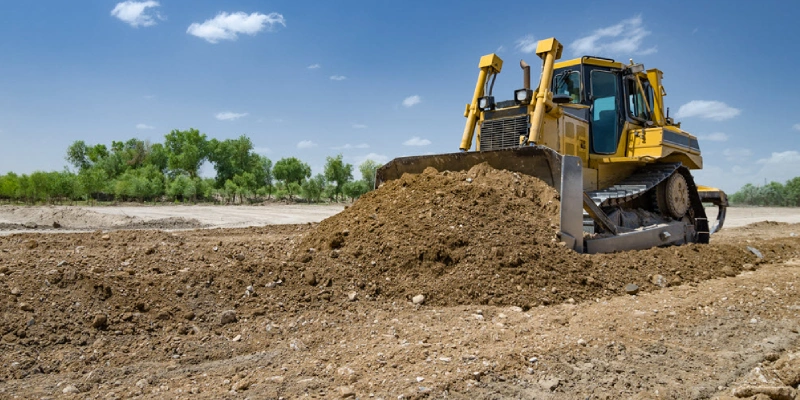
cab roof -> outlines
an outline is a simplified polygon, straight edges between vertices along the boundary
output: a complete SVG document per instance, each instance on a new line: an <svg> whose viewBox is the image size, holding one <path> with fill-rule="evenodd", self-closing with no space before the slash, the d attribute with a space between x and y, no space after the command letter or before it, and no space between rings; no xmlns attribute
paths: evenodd
<svg viewBox="0 0 800 400"><path fill-rule="evenodd" d="M583 56L583 57L567 60L561 61L554 64L554 68L556 69L573 66L581 64L585 64L603 67L607 67L621 69L623 66L623 64L614 60L610 59L593 56Z"/></svg>

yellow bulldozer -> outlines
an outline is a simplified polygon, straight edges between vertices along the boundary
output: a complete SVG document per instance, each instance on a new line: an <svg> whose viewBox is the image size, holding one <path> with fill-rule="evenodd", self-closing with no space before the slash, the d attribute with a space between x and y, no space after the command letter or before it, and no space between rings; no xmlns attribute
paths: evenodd
<svg viewBox="0 0 800 400"><path fill-rule="evenodd" d="M398 178L405 173L420 173L429 166L441 171L465 170L484 162L497 169L503 169L537 177L557 190L561 199L560 239L577 252L602 253L690 243L708 243L710 235L722 228L728 203L725 193L719 189L696 185L689 170L703 168L698 138L686 132L665 111L662 72L657 69L646 70L642 64L624 63L601 57L589 56L558 62L564 47L554 38L538 41L536 53L542 60L542 71L538 88L532 89L530 83L530 66L522 60L523 88L514 91L512 100L496 101L493 92L494 82L504 63L495 53L484 56L479 61L480 71L472 100L463 113L467 120L460 145L460 153L405 157L392 160L377 171L376 184ZM709 225L704 203L712 204L718 208L716 221ZM474 137L476 150L471 150Z"/></svg>

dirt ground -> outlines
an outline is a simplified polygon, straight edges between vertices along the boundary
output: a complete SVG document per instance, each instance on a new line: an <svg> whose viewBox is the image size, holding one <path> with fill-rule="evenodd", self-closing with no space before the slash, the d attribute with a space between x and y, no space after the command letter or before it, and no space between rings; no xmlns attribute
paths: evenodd
<svg viewBox="0 0 800 400"><path fill-rule="evenodd" d="M345 209L301 207L216 207L193 214L170 213L172 208L129 207L146 210L148 218L127 209L121 217L95 209L0 207L0 224L7 223L0 250L0 398L286 398L412 399L416 398L659 399L731 398L794 399L800 382L800 210L779 208L771 215L761 209L731 209L723 231L713 236L711 244L661 248L608 255L579 255L564 249L553 234L558 214L558 195L534 179L484 168L462 173L426 173L393 181ZM293 214L302 224L272 225L277 221L246 216L250 213ZM241 228L213 227L248 222L256 226ZM76 215L85 227L61 216ZM90 231L65 234L65 229Z"/></svg>

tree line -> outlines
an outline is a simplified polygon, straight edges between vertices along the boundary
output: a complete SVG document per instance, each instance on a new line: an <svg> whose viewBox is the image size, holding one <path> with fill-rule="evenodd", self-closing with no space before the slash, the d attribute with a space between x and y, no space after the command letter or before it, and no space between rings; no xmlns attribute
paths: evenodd
<svg viewBox="0 0 800 400"><path fill-rule="evenodd" d="M789 180L784 184L774 181L762 186L756 186L749 183L745 185L738 191L729 197L729 201L735 205L775 206L779 206L800 207L800 176Z"/></svg>
<svg viewBox="0 0 800 400"><path fill-rule="evenodd" d="M344 162L341 154L327 158L323 173L313 176L309 165L294 157L283 158L274 163L270 159L255 152L252 142L246 135L227 140L208 139L206 135L195 129L173 130L165 136L164 143L152 143L134 138L124 142L112 141L110 148L103 144L88 144L80 140L73 142L66 151L66 160L71 168L50 172L39 171L21 175L11 172L0 176L0 200L30 203L58 203L80 201L137 201L141 202L174 201L209 201L240 204L268 200L273 198L319 202L323 200L340 201L344 199L355 199L373 188L376 170L380 165L372 160L367 160L358 167L362 176L362 180L353 180L353 165ZM216 172L215 178L203 178L197 175L201 166L206 160L212 164Z"/></svg>

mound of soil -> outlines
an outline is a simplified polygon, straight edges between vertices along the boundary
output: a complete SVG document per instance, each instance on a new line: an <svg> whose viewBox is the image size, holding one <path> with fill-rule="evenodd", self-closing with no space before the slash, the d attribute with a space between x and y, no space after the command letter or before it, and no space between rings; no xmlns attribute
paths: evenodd
<svg viewBox="0 0 800 400"><path fill-rule="evenodd" d="M438 172L431 168L419 175L405 175L364 196L343 212L323 221L301 241L289 266L308 278L308 283L338 286L343 290L365 290L369 295L411 300L416 295L423 294L428 304L440 305L469 304L511 305L526 308L574 299L578 301L624 293L625 285L634 284L645 290L732 274L761 261L744 246L720 246L692 245L607 255L582 255L567 249L557 240L559 199L555 190L536 178L480 165L467 172Z"/></svg>
<svg viewBox="0 0 800 400"><path fill-rule="evenodd" d="M201 228L206 226L196 219L192 218L174 217L167 218L163 218L145 221L136 221L120 226L115 226L114 229L166 229L170 230L175 229L194 229Z"/></svg>

